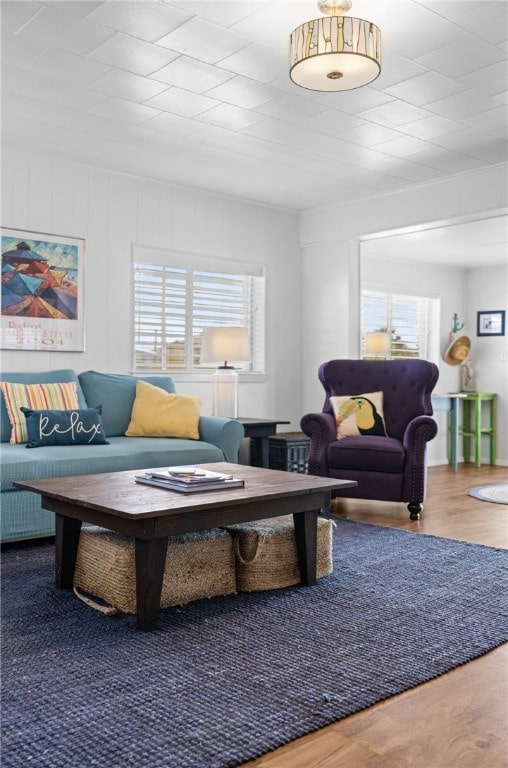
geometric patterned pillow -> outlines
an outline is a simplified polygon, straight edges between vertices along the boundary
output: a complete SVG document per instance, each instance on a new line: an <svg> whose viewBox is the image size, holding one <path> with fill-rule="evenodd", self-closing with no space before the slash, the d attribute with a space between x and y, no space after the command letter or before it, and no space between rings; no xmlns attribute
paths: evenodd
<svg viewBox="0 0 508 768"><path fill-rule="evenodd" d="M49 409L56 410L62 410L79 409L79 405L76 382L37 384L26 385L20 383L0 382L0 387L3 391L7 410L12 429L10 439L11 444L27 443L28 438L26 420L20 408L25 407L37 410Z"/></svg>

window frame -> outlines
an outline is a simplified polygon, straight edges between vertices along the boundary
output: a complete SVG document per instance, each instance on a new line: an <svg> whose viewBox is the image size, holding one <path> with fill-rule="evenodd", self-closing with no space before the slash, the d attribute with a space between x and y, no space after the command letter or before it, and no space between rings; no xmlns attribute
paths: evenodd
<svg viewBox="0 0 508 768"><path fill-rule="evenodd" d="M243 313L248 312L247 324L253 336L253 362L246 364L238 363L235 367L239 375L245 380L258 381L266 379L266 268L264 264L238 261L202 254L138 245L133 245L131 266L132 284L132 323L130 339L131 351L131 372L137 375L169 375L176 380L187 380L201 381L208 380L216 368L213 364L195 364L195 341L196 330L216 323L210 322L199 323L196 319L196 283L205 279L201 273L209 273L213 279L224 275L249 281L249 296L244 299ZM166 364L151 368L141 366L136 357L136 346L138 342L138 307L137 290L139 265L160 267L164 269L183 270L185 285L185 300L184 359L185 367L173 369ZM217 325L227 325L227 322L218 322ZM162 313L163 301L159 305ZM252 369L257 364L258 370Z"/></svg>
<svg viewBox="0 0 508 768"><path fill-rule="evenodd" d="M365 334L374 331L386 331L390 333L391 343L387 359L433 359L433 347L432 338L435 319L439 317L439 299L434 296L398 291L389 291L383 288L362 288L360 292L360 359L371 359L371 356L365 354ZM401 338L400 333L401 329L394 321L394 304L413 301L416 306L420 303L425 305L423 311L417 307L417 317L423 328L419 328L418 324L411 328L417 338L415 354L402 354L401 344L414 342ZM386 303L386 315L377 323L366 324L365 315L365 295L378 298ZM394 339L394 334L399 334L398 339Z"/></svg>

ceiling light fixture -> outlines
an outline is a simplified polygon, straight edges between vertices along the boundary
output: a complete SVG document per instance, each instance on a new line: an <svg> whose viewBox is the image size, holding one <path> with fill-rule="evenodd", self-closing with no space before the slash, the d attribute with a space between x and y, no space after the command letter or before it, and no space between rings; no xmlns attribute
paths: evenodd
<svg viewBox="0 0 508 768"><path fill-rule="evenodd" d="M366 85L376 79L381 72L380 59L381 36L379 28L371 22L359 18L342 16L351 8L351 0L321 0L318 4L319 10L328 16L308 21L294 29L290 37L290 78L298 85L312 90L323 91L341 91L354 89Z"/></svg>

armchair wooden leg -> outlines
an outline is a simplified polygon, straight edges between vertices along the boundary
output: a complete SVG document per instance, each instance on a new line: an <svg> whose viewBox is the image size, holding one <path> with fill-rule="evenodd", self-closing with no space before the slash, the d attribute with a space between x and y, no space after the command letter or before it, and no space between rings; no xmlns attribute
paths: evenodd
<svg viewBox="0 0 508 768"><path fill-rule="evenodd" d="M410 520L419 520L421 511L422 511L423 507L421 503L413 502L408 503L408 508L410 515Z"/></svg>

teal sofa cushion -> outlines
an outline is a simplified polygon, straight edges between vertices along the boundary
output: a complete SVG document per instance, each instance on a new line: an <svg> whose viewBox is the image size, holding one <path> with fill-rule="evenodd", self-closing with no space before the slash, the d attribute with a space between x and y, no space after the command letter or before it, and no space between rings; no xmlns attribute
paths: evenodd
<svg viewBox="0 0 508 768"><path fill-rule="evenodd" d="M105 434L108 438L114 436L124 436L131 419L132 409L136 394L136 381L140 379L160 388L169 393L176 393L173 379L169 376L149 376L145 377L120 374L106 374L90 370L79 374L78 378L89 408L93 408L102 405L102 417Z"/></svg>
<svg viewBox="0 0 508 768"><path fill-rule="evenodd" d="M142 438L112 437L108 444L40 447L32 450L27 450L24 444L2 446L2 458L1 491L20 493L20 491L12 486L13 481L32 480L60 476L66 476L154 468L162 468L177 464L183 465L224 461L224 454L220 447L206 442L173 438ZM40 500L34 494L34 500L40 507Z"/></svg>
<svg viewBox="0 0 508 768"><path fill-rule="evenodd" d="M87 403L79 382L78 377L74 370L70 369L61 369L44 372L31 372L27 373L19 372L8 372L0 374L0 380L7 382L26 384L65 383L76 381L77 385L78 400L81 408L87 408ZM9 442L11 431L11 426L5 402L4 394L0 390L0 415L1 443Z"/></svg>

